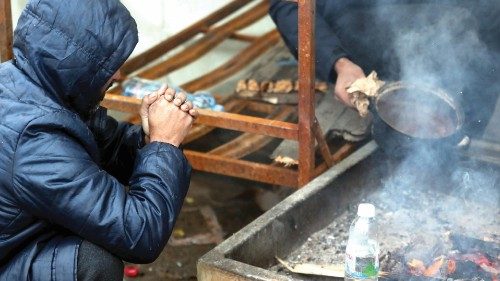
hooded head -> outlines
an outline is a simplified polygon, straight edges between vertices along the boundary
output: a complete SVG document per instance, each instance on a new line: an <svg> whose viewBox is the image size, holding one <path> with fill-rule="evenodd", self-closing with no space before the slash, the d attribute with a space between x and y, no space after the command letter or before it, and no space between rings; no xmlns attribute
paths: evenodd
<svg viewBox="0 0 500 281"><path fill-rule="evenodd" d="M14 61L17 67L26 73L31 79L45 90L46 94L58 103L80 115L82 119L87 120L104 96L103 89L107 82L121 66L133 51L138 40L136 23L128 11L119 0L31 0L23 11L19 20L14 35Z"/></svg>

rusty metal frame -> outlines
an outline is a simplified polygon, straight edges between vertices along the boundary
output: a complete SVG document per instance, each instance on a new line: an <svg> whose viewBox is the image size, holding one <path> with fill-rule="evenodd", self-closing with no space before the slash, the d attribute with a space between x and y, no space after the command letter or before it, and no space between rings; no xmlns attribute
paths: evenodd
<svg viewBox="0 0 500 281"><path fill-rule="evenodd" d="M190 142L206 134L216 128L220 128L244 132L240 137L209 152L184 151L186 155L195 169L273 184L294 187L301 187L352 152L354 145L346 144L333 154L330 151L315 117L314 98L315 64L314 20L315 8L315 0L298 0L299 18L299 88L298 123L284 122L292 112L291 107L274 108L270 106L247 101L230 101L226 106L229 112L215 112L207 110L200 110L200 117L185 142ZM213 86L244 67L256 57L281 40L276 29L261 36L248 36L238 32L268 14L268 0L234 0L225 6L197 22L170 38L159 43L143 53L127 61L122 68L123 76L136 75L144 78L155 79L178 69L196 60L227 39L240 40L250 44L235 57L216 69L183 85L186 90L194 91ZM267 143L270 138L292 139L299 142L299 162L298 169L287 168L247 161L239 159L258 149ZM2 59L12 57L12 20L9 0L0 0L0 44ZM107 93L102 105L111 109L136 114L141 103L138 99L119 95L122 90L119 86ZM164 61L146 68L144 67L182 44L194 39L199 34L203 35L187 48ZM257 2L255 6L231 20L216 25L229 16L244 7ZM268 114L268 118L263 118L240 114L244 108ZM316 140L324 162L316 167L314 154Z"/></svg>
<svg viewBox="0 0 500 281"><path fill-rule="evenodd" d="M11 5L10 0L0 0L0 62L6 61L12 59L13 56L12 51L12 40L13 36L12 31L13 33L12 22L12 16Z"/></svg>

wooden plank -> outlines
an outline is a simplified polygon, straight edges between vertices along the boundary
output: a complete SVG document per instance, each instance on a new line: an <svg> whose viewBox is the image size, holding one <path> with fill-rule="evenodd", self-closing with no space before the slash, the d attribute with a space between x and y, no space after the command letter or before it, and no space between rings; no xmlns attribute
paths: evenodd
<svg viewBox="0 0 500 281"><path fill-rule="evenodd" d="M224 64L200 77L189 82L181 86L184 89L189 92L193 92L211 87L224 80L235 73L241 70L257 57L270 48L280 40L280 36L277 30L272 30L259 38L238 54Z"/></svg>
<svg viewBox="0 0 500 281"><path fill-rule="evenodd" d="M0 0L0 62L7 61L13 58L12 45L13 38L12 17L11 5L10 0Z"/></svg>
<svg viewBox="0 0 500 281"><path fill-rule="evenodd" d="M208 27L218 22L234 12L238 10L254 0L234 0L220 9L211 14L171 37L163 41L141 54L127 61L122 68L122 72L127 75L133 72L165 54L169 51L184 43Z"/></svg>
<svg viewBox="0 0 500 281"><path fill-rule="evenodd" d="M232 20L210 31L202 38L174 56L139 73L138 76L148 79L157 79L182 67L183 67L199 58L217 46L237 30L244 28L252 24L261 18L267 15L269 6L268 0L264 0L252 9L246 12Z"/></svg>
<svg viewBox="0 0 500 281"><path fill-rule="evenodd" d="M210 151L209 154L234 158L238 159L250 154L260 149L269 143L273 138L266 136L259 135L255 134L245 133L233 140ZM286 107L282 108L278 108L277 112L273 115L266 117L270 119L283 121L287 119L295 110L291 107Z"/></svg>
<svg viewBox="0 0 500 281"><path fill-rule="evenodd" d="M297 172L286 168L275 167L268 165L246 161L234 159L188 150L184 150L184 153L194 169L214 173L241 178L272 184L293 187L297 187Z"/></svg>
<svg viewBox="0 0 500 281"><path fill-rule="evenodd" d="M315 165L314 148L315 144L312 132L315 115L314 93L315 79L315 0L298 0L299 18L299 46L298 55L299 67L298 71L299 75L299 165L299 186L303 186L313 178Z"/></svg>
<svg viewBox="0 0 500 281"><path fill-rule="evenodd" d="M226 129L271 136L279 138L298 140L298 128L297 124L274 120L237 114L222 112L216 112L208 110L200 109L200 115L197 120L197 123L199 123Z"/></svg>

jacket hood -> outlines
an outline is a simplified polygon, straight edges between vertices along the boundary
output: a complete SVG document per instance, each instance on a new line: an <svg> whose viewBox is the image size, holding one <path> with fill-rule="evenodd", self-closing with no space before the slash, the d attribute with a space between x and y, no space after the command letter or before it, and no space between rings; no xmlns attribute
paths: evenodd
<svg viewBox="0 0 500 281"><path fill-rule="evenodd" d="M128 11L119 0L30 0L21 15L14 33L14 63L37 84L42 87L51 98L61 105L77 113L85 120L103 98L102 89L106 83L121 66L132 52L138 42L137 27L135 22Z"/></svg>

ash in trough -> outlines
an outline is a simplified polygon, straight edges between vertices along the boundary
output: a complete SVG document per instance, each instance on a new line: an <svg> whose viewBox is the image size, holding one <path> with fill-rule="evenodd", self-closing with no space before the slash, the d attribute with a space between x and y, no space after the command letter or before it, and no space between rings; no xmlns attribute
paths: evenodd
<svg viewBox="0 0 500 281"><path fill-rule="evenodd" d="M378 159L351 174L347 173L342 183L352 185L362 195L339 208L343 208L328 226L310 236L304 244L285 258L291 264L304 263L326 265L343 265L349 227L356 214L357 204L368 201L377 207L378 239L381 248L380 257L381 270L387 272L392 280L427 280L421 278L426 276L446 280L495 280L495 274L490 272L499 269L500 259L500 167L492 166L465 159L455 158L451 161L440 161L431 155L416 159L408 158L402 161L390 160L377 153ZM282 266L276 265L270 269L283 274L289 274ZM411 266L418 262L424 263L424 268L419 270ZM482 248L475 247L471 241L485 242ZM318 280L317 277L300 276L304 280ZM336 188L332 187L330 192L338 192ZM440 261L442 266L435 266Z"/></svg>

